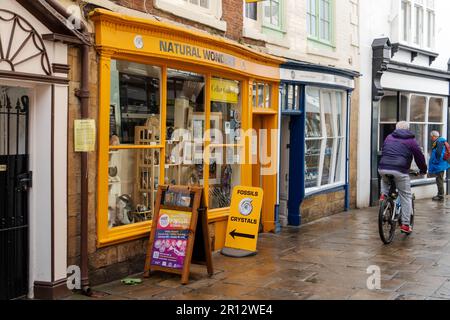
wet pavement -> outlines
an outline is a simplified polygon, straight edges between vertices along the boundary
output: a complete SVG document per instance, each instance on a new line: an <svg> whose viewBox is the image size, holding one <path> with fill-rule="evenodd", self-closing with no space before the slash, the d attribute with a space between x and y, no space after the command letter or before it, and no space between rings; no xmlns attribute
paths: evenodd
<svg viewBox="0 0 450 320"><path fill-rule="evenodd" d="M343 213L297 228L284 228L281 234L264 234L260 236L257 256L243 259L228 258L217 253L213 255L215 274L209 278L203 266L191 266L191 282L187 286L180 285L180 277L168 274L156 273L139 285L127 286L118 281L98 286L93 288L99 295L99 299L154 299L199 300L207 299L248 300L350 299L357 300L377 299L386 300L433 300L450 299L450 199L443 203L419 200L416 204L415 232L409 238L398 233L393 244L386 246L379 240L377 221L378 212L376 208L352 211L348 213ZM367 274L367 269L372 266L377 266L381 272L381 289L369 290L367 286L368 278L374 274ZM73 295L68 299L90 299L79 295ZM368 280L370 284L375 283L373 277Z"/></svg>

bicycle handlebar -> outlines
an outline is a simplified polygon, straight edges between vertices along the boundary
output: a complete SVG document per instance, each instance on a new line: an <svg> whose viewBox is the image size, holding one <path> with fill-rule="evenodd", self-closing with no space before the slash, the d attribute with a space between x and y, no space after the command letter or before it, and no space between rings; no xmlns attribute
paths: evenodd
<svg viewBox="0 0 450 320"><path fill-rule="evenodd" d="M419 171L411 170L409 174L417 177L420 176L422 176L426 174L427 173L423 174Z"/></svg>

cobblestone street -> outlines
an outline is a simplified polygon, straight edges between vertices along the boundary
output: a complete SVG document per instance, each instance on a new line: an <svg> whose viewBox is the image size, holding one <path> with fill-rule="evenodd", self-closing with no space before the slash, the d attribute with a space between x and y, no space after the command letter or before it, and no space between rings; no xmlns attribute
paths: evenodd
<svg viewBox="0 0 450 320"><path fill-rule="evenodd" d="M442 203L434 203L430 201L418 201L416 205L417 211L415 231L413 235L407 238L399 233L391 246L384 246L379 238L377 226L377 209L357 210L347 213L342 213L296 229L287 228L280 234L265 234L261 236L258 244L259 254L253 258L239 259L227 258L217 253L213 255L215 273L212 278L208 278L203 267L193 266L190 285L182 286L177 276L155 273L138 286L127 286L118 281L102 285L94 288L102 297L97 299L208 299L256 300L289 299L387 299L391 300L416 299L450 299L450 202ZM379 266L381 270L381 290L371 291L367 289L367 268L373 265ZM89 299L83 296L74 295L69 299Z"/></svg>

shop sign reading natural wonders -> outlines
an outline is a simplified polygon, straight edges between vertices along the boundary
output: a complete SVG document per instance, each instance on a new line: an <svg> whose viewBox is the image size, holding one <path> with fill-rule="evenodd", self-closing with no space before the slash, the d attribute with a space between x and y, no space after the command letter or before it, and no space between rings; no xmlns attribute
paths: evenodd
<svg viewBox="0 0 450 320"><path fill-rule="evenodd" d="M225 65L234 68L236 65L236 60L233 56L204 48L200 48L192 45L184 44L179 43L170 41L160 40L159 45L160 51L166 53L170 53L183 56L196 58Z"/></svg>

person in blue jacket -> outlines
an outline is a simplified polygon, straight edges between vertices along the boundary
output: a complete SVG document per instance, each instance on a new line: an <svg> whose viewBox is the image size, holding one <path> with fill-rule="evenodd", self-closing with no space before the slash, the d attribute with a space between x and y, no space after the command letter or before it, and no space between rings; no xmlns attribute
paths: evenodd
<svg viewBox="0 0 450 320"><path fill-rule="evenodd" d="M450 168L450 164L445 160L444 161L444 157L446 150L446 145L445 147L446 138L440 137L440 133L437 131L432 131L431 134L431 139L433 143L432 148L429 164L429 174L436 177L436 182L438 190L438 196L433 197L433 201L444 201L444 176L446 171Z"/></svg>

